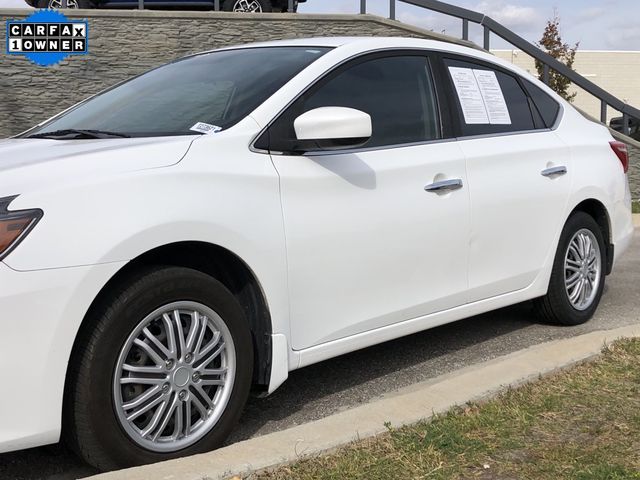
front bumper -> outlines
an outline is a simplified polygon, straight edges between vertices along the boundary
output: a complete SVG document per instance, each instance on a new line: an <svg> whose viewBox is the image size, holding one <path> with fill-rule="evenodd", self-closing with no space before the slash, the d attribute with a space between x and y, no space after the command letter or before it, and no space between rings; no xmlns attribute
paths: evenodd
<svg viewBox="0 0 640 480"><path fill-rule="evenodd" d="M81 267L24 272L17 272L0 261L0 453L57 442L60 436L62 406L65 377L70 354L77 331L90 305L104 285L125 263L118 263Z"/></svg>

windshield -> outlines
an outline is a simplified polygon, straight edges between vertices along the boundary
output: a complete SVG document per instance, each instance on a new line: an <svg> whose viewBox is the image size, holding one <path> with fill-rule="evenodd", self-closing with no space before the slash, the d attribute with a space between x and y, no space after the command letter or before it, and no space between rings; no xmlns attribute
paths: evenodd
<svg viewBox="0 0 640 480"><path fill-rule="evenodd" d="M273 94L298 73L327 52L329 47L260 47L213 52L184 59L153 70L105 92L93 98L46 124L28 132L26 136L44 136L48 133L60 132L67 138L76 131L104 132L106 139L110 134L137 137L176 135L187 135L227 129L245 117Z"/></svg>

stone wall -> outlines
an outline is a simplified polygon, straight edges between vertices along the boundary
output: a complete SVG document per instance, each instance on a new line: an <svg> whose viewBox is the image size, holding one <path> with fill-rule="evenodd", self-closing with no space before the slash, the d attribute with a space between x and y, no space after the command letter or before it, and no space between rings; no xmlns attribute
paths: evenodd
<svg viewBox="0 0 640 480"><path fill-rule="evenodd" d="M16 134L91 95L118 82L185 55L231 45L267 40L325 36L407 36L442 39L440 35L371 15L241 14L214 12L194 12L85 10L66 14L71 18L87 18L89 22L89 55L71 57L55 67L40 67L21 56L2 55L0 62L0 138ZM6 19L23 19L29 10L0 10L0 46L4 49L6 31L4 27Z"/></svg>

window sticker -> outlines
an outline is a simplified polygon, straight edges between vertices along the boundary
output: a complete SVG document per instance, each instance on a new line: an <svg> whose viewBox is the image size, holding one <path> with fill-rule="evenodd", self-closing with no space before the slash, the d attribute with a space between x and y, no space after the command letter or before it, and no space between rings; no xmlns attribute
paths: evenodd
<svg viewBox="0 0 640 480"><path fill-rule="evenodd" d="M470 125L477 124L489 124L489 118L487 113L479 86L472 69L456 67L448 67L455 86L460 102L466 123Z"/></svg>
<svg viewBox="0 0 640 480"><path fill-rule="evenodd" d="M471 125L485 124L502 125L508 125L512 124L505 98L495 72L491 71L456 67L448 67L459 98L466 124Z"/></svg>
<svg viewBox="0 0 640 480"><path fill-rule="evenodd" d="M217 126L201 122L199 122L189 129L192 131L198 132L204 134L211 134L216 133L222 130L222 127Z"/></svg>
<svg viewBox="0 0 640 480"><path fill-rule="evenodd" d="M488 114L490 124L497 125L511 125L511 120L508 108L500 85L497 77L494 71L478 70L473 71L482 95L483 100Z"/></svg>

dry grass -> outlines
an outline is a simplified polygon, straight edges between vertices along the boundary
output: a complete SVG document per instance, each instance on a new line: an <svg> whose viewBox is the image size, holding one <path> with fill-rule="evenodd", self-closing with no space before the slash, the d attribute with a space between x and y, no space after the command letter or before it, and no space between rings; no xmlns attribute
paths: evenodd
<svg viewBox="0 0 640 480"><path fill-rule="evenodd" d="M385 479L530 479L621 480L640 479L640 339L619 341L605 350L599 359L516 389L510 390L483 404L470 404L416 425L399 429L389 429L388 433L377 438L355 443L333 454L309 459L252 477L266 480L283 479Z"/></svg>

